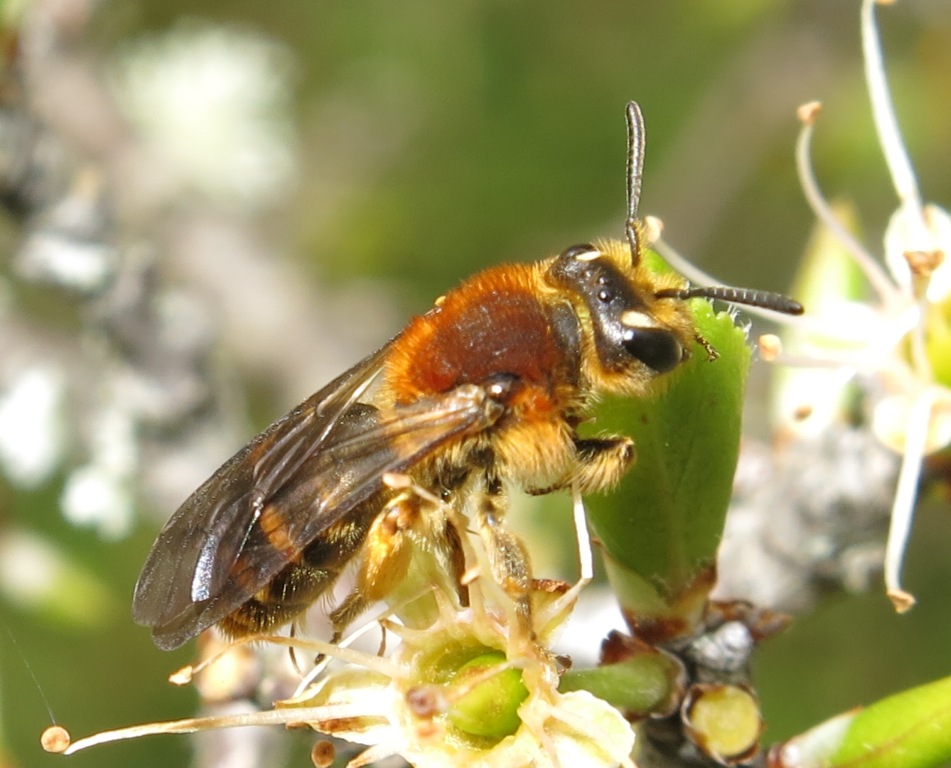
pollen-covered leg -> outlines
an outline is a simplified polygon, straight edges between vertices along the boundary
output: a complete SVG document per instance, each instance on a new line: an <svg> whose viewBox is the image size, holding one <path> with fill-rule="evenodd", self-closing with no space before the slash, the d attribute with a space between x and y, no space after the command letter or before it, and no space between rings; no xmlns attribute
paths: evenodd
<svg viewBox="0 0 951 768"><path fill-rule="evenodd" d="M626 436L584 439L576 441L578 464L567 484L583 495L605 490L615 485L627 471L636 459L636 450L633 440Z"/></svg>
<svg viewBox="0 0 951 768"><path fill-rule="evenodd" d="M542 488L526 489L531 495L542 495L556 491L571 488L584 495L609 489L621 479L636 459L636 450L633 440L623 436L579 439L574 440L576 453L574 464L566 475L553 484Z"/></svg>
<svg viewBox="0 0 951 768"><path fill-rule="evenodd" d="M334 631L331 642L338 643L349 624L372 604L388 595L405 578L412 554L410 538L407 534L420 515L419 500L407 491L389 502L373 523L368 533L355 588L330 615Z"/></svg>

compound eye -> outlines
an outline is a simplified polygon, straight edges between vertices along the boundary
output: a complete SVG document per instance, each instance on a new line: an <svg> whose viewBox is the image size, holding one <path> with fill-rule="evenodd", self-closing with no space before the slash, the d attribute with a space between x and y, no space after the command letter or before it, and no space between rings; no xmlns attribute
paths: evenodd
<svg viewBox="0 0 951 768"><path fill-rule="evenodd" d="M654 328L627 329L623 334L622 342L626 350L634 357L658 373L665 373L673 369L682 362L684 355L684 348L673 333L667 330Z"/></svg>

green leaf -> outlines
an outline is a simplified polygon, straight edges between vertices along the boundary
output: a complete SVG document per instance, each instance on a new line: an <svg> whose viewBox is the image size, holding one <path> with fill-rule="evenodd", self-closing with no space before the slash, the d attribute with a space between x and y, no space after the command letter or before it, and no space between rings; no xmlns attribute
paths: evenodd
<svg viewBox="0 0 951 768"><path fill-rule="evenodd" d="M839 715L791 739L775 751L777 766L840 768L933 768L946 765L951 761L951 676L888 697L868 707Z"/></svg>
<svg viewBox="0 0 951 768"><path fill-rule="evenodd" d="M637 461L617 492L606 498L589 500L589 521L604 550L609 577L627 616L672 612L689 623L701 608L712 585L713 567L731 493L739 445L744 388L751 355L745 332L735 326L731 314L715 312L706 300L691 301L698 332L719 355L714 361L700 345L696 345L689 360L669 375L659 378L656 391L647 397L610 402L607 418L598 421L636 439Z"/></svg>
<svg viewBox="0 0 951 768"><path fill-rule="evenodd" d="M951 759L951 676L886 698L858 712L829 765L862 768L887 768L899 765L903 768L927 768L931 766L946 765Z"/></svg>

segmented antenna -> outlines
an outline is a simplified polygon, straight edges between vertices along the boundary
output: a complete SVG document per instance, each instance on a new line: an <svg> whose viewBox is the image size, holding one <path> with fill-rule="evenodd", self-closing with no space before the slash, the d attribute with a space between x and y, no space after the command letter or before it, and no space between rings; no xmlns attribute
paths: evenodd
<svg viewBox="0 0 951 768"><path fill-rule="evenodd" d="M684 289L666 289L659 291L655 294L655 298L673 298L683 300L694 298L718 299L729 303L762 308L789 315L799 315L803 313L804 309L800 303L782 294L759 290L717 286L710 287L696 287Z"/></svg>
<svg viewBox="0 0 951 768"><path fill-rule="evenodd" d="M640 197L645 149L645 126L643 116L639 106L636 102L632 101L627 104L626 113L628 132L628 146L626 176L627 188L627 215L625 223L626 237L630 246L632 267L636 267L640 256L640 245L637 224L637 211Z"/></svg>
<svg viewBox="0 0 951 768"><path fill-rule="evenodd" d="M631 100L626 107L626 118L628 130L628 145L626 175L627 189L627 215L625 223L625 230L630 249L632 268L637 266L641 252L640 238L637 223L637 214L641 192L646 136L644 119L638 103ZM655 298L673 298L683 300L694 298L718 299L729 303L755 307L790 315L800 315L805 310L800 303L784 295L765 291L718 286L681 289L663 289L655 294Z"/></svg>

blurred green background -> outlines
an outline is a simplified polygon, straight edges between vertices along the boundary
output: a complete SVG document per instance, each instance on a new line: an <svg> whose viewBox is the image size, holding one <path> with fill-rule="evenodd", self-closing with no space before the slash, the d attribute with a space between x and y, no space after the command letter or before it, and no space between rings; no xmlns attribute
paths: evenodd
<svg viewBox="0 0 951 768"><path fill-rule="evenodd" d="M624 104L638 99L647 119L648 147L641 212L662 217L667 240L724 282L780 291L787 287L812 224L792 167L797 104L817 98L826 104L815 142L814 165L828 196L849 195L859 207L873 251L895 202L872 128L861 69L857 2L818 0L693 0L681 2L379 2L128 1L99 4L85 42L104 62L144 40L192 25L213 25L262 35L286 47L298 152L297 183L255 223L314 284L342 292L371 281L395 304L392 327L379 331L379 342L438 294L478 268L509 260L533 260L598 236L621 236L624 206ZM0 768L55 765L64 759L41 753L36 739L51 719L23 660L27 660L56 715L75 736L139 721L187 716L194 711L193 694L166 686L164 677L191 656L158 652L129 615L132 587L165 510L117 542L65 523L58 511L58 480L27 494L0 479L0 526L16 523L56 542L94 586L77 590L76 618L63 618L64 610L15 604L0 596ZM920 511L905 578L920 603L908 616L897 617L881 594L831 598L761 650L756 672L772 742L851 706L951 673L951 611L949 605L951 527L946 500L935 500ZM894 98L924 196L939 203L951 201L951 110L951 3L908 0L878 11ZM101 748L69 759L72 767L187 765L188 740L167 737ZM253 396L254 427L262 427L293 404L262 370L246 370L235 379ZM285 329L291 338L335 333L335 327ZM287 735L301 746L294 764L307 765L308 737ZM2 223L4 244L16 239L12 223ZM341 309L339 326L360 324ZM314 390L340 370L327 370Z"/></svg>

